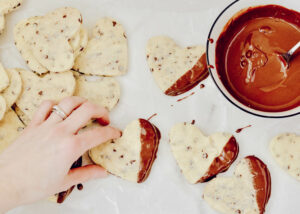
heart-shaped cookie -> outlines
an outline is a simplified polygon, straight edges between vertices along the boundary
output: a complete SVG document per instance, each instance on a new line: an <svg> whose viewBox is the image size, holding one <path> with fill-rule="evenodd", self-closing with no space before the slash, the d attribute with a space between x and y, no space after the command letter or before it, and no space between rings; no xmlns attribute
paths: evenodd
<svg viewBox="0 0 300 214"><path fill-rule="evenodd" d="M26 115L25 114L25 113L21 111L19 107L16 105L15 104L12 108L15 112L23 124L26 126L30 123L31 119Z"/></svg>
<svg viewBox="0 0 300 214"><path fill-rule="evenodd" d="M270 144L270 151L273 157L279 165L282 168L299 181L300 181L300 136L297 135L292 133L285 133L280 135L273 138Z"/></svg>
<svg viewBox="0 0 300 214"><path fill-rule="evenodd" d="M8 75L1 63L0 64L0 92L1 92L8 87L9 83L10 83Z"/></svg>
<svg viewBox="0 0 300 214"><path fill-rule="evenodd" d="M11 110L8 110L3 119L0 123L0 153L10 145L19 135L22 130L23 130L24 126L15 113L15 112L10 109Z"/></svg>
<svg viewBox="0 0 300 214"><path fill-rule="evenodd" d="M3 96L0 95L0 122L2 120L4 116L7 109L7 107L5 99L4 100Z"/></svg>
<svg viewBox="0 0 300 214"><path fill-rule="evenodd" d="M23 0L1 0L0 3L0 33L2 33L5 27L5 15L13 11L19 7L20 7Z"/></svg>
<svg viewBox="0 0 300 214"><path fill-rule="evenodd" d="M250 214L263 214L265 210L265 207L269 199L271 191L271 177L266 165L259 159L254 156L248 156L240 161L237 166L233 177L218 177L209 182L206 186L204 190L203 198L211 207L220 212L226 214L240 214L245 213Z"/></svg>
<svg viewBox="0 0 300 214"><path fill-rule="evenodd" d="M82 28L81 29L72 39L71 38L70 44L73 50L74 50L74 54L75 58L82 52L87 45L88 41L88 33L86 29Z"/></svg>
<svg viewBox="0 0 300 214"><path fill-rule="evenodd" d="M53 100L57 102L66 97L72 96L75 90L75 79L72 72L70 71L59 73L55 73L45 74L44 76L40 77L32 72L24 70L20 70L20 74L22 79L23 85L23 91L16 103L22 112L24 112L27 117L31 119L36 110L44 100Z"/></svg>
<svg viewBox="0 0 300 214"><path fill-rule="evenodd" d="M179 95L191 89L208 76L208 72L206 62L205 48L201 46L197 46L184 48L179 47L171 38L164 36L158 36L152 38L148 41L147 48L147 58L148 64L156 82L160 88L166 95L175 96Z"/></svg>
<svg viewBox="0 0 300 214"><path fill-rule="evenodd" d="M150 172L152 165L155 160L160 138L160 134L157 128L148 121L143 119L139 119L134 121L129 124L123 132L123 136L119 139L107 142L96 147L90 150L89 154L91 158L95 163L100 165L111 173L124 179L134 182L140 183L146 180Z"/></svg>
<svg viewBox="0 0 300 214"><path fill-rule="evenodd" d="M0 94L1 95L3 96L6 102L7 108L8 109L12 108L11 107L16 101L20 95L22 91L22 81L19 73L19 69L8 69L7 72L10 82L9 86L2 92Z"/></svg>
<svg viewBox="0 0 300 214"><path fill-rule="evenodd" d="M98 21L93 31L93 35L91 40L89 40L87 46L83 52L77 57L74 67L74 69L82 73L90 75L115 76L121 75L127 73L128 61L127 39L125 33L125 32L121 24L114 20L110 18L103 18Z"/></svg>
<svg viewBox="0 0 300 214"><path fill-rule="evenodd" d="M233 135L224 133L217 133L207 137L194 125L185 123L179 123L172 127L169 135L170 137L170 144L172 152L183 174L188 181L193 184L195 183L208 181L219 173L226 171L234 161L238 155L239 149L238 145Z"/></svg>
<svg viewBox="0 0 300 214"><path fill-rule="evenodd" d="M75 58L75 51L72 47L71 42L72 38L76 37L82 28L82 18L80 13L77 9L65 7L66 8L60 8L41 17L32 17L22 21L15 26L14 32L15 42L17 47L30 68L34 71L40 74L45 73L48 71L57 72L62 72L70 70L73 66Z"/></svg>
<svg viewBox="0 0 300 214"><path fill-rule="evenodd" d="M77 72L73 72L76 79L76 89L74 95L77 96L83 97L96 104L100 106L106 107L108 110L112 110L116 105L118 102L120 98L121 93L120 90L120 86L118 82L115 78L111 77L107 77L89 76L82 75Z"/></svg>

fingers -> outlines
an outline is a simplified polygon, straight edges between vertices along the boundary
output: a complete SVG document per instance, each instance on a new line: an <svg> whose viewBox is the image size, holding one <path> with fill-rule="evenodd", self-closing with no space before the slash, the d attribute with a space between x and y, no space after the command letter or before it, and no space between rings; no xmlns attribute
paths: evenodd
<svg viewBox="0 0 300 214"><path fill-rule="evenodd" d="M71 169L65 179L63 184L63 188L64 190L69 188L74 185L76 185L80 183L84 183L85 182L93 179L102 178L107 176L107 174L106 170L99 166L95 165L88 165L79 168Z"/></svg>
<svg viewBox="0 0 300 214"><path fill-rule="evenodd" d="M80 129L87 125L88 122L93 119L97 119L101 118L106 124L109 124L109 114L108 110L102 107L100 107L90 102L85 102L78 108L71 113L68 118L62 122L62 125L67 129L73 133L77 133Z"/></svg>
<svg viewBox="0 0 300 214"><path fill-rule="evenodd" d="M104 127L98 127L91 129L90 129L79 134L76 137L80 145L79 147L80 151L81 155L82 154L86 151L100 144L108 141L114 139L120 138L121 136L121 131L115 128L108 126Z"/></svg>
<svg viewBox="0 0 300 214"><path fill-rule="evenodd" d="M75 97L68 97L63 99L58 105L61 110L67 115L70 115L74 109L78 108L81 105L85 102L86 102L86 99L79 97L73 96ZM58 114L54 113L52 113L48 119L47 121L50 123L57 123L63 120Z"/></svg>
<svg viewBox="0 0 300 214"><path fill-rule="evenodd" d="M51 114L52 108L55 104L53 101L44 101L40 106L37 111L36 111L30 124L29 125L29 126L34 125L32 126L38 125L45 121L49 116Z"/></svg>

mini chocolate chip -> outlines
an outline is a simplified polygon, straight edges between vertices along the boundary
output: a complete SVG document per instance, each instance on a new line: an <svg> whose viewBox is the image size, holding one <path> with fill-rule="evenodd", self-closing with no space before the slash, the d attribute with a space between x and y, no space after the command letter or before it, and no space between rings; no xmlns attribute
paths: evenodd
<svg viewBox="0 0 300 214"><path fill-rule="evenodd" d="M207 159L208 158L208 154L206 153L204 153L203 156L203 158Z"/></svg>
<svg viewBox="0 0 300 214"><path fill-rule="evenodd" d="M43 91L39 91L38 93L40 96L43 95Z"/></svg>
<svg viewBox="0 0 300 214"><path fill-rule="evenodd" d="M136 160L132 160L131 159L130 164L134 164L132 163L136 162Z"/></svg>
<svg viewBox="0 0 300 214"><path fill-rule="evenodd" d="M149 57L149 55L147 55L147 60Z"/></svg>
<svg viewBox="0 0 300 214"><path fill-rule="evenodd" d="M157 57L154 57L154 60L157 61Z"/></svg>
<svg viewBox="0 0 300 214"><path fill-rule="evenodd" d="M116 152L116 149L113 149L113 152Z"/></svg>
<svg viewBox="0 0 300 214"><path fill-rule="evenodd" d="M36 31L36 34L39 34L39 31Z"/></svg>
<svg viewBox="0 0 300 214"><path fill-rule="evenodd" d="M84 47L81 47L80 50L81 53L84 49Z"/></svg>
<svg viewBox="0 0 300 214"><path fill-rule="evenodd" d="M64 15L63 18L66 18L67 16L68 15Z"/></svg>
<svg viewBox="0 0 300 214"><path fill-rule="evenodd" d="M111 22L113 23L113 27L115 27L116 23L117 25L116 21Z"/></svg>
<svg viewBox="0 0 300 214"><path fill-rule="evenodd" d="M124 158L124 155L121 155L120 158Z"/></svg>

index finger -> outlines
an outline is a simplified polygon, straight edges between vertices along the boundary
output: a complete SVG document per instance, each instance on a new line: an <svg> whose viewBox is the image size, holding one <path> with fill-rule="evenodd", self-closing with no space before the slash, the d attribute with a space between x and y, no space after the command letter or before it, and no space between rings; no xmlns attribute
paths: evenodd
<svg viewBox="0 0 300 214"><path fill-rule="evenodd" d="M105 121L106 125L110 123L108 110L103 107L98 106L88 101L84 103L81 106L75 110L62 122L61 122L64 127L69 131L75 134L76 133L82 128L87 125L87 123L91 120L96 119L100 119L101 117L101 121Z"/></svg>

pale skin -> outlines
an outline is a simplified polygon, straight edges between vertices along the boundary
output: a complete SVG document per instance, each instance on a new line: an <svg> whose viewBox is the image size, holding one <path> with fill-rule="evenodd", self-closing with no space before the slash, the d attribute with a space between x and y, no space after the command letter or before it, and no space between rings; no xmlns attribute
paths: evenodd
<svg viewBox="0 0 300 214"><path fill-rule="evenodd" d="M105 177L107 173L104 169L96 165L90 165L70 170L73 163L88 150L98 145L111 139L115 139L120 137L121 133L118 129L108 126L102 126L79 133L77 132L88 123L91 119L100 119L104 125L109 124L109 113L105 108L99 107L79 97L69 97L61 101L58 105L68 116L65 120L55 113L51 113L53 106L57 104L51 101L46 101L42 103L31 122L15 142L0 155L0 213L4 213L12 208L44 199L59 192L64 191L74 185L85 182L89 180Z"/></svg>

